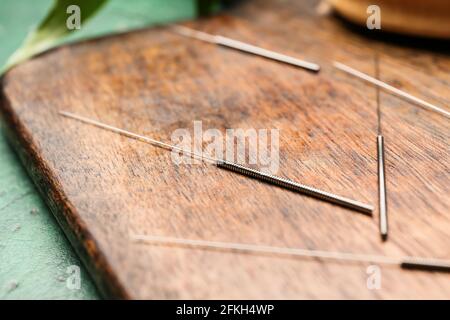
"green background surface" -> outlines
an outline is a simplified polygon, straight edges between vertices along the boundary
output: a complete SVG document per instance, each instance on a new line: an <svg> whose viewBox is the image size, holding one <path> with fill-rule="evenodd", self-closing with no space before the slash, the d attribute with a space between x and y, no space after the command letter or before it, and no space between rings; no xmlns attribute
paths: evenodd
<svg viewBox="0 0 450 320"><path fill-rule="evenodd" d="M0 299L96 299L100 297L92 281L55 220L43 201L2 133L0 137ZM82 25L82 30L69 38L73 40L128 30L146 25L182 19L192 18L196 13L195 1L179 0L135 0L131 1L111 0L101 12L86 25ZM4 64L7 58L18 48L28 32L43 18L52 4L52 0L0 0L0 65ZM81 267L81 285L79 289L74 289L68 284L73 278L69 268L74 265Z"/></svg>

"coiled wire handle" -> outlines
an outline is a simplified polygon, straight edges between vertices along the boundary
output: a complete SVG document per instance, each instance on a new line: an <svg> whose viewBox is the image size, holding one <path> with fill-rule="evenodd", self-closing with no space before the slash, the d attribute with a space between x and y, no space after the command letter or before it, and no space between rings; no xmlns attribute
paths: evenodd
<svg viewBox="0 0 450 320"><path fill-rule="evenodd" d="M222 160L216 162L217 167L256 179L296 192L317 198L326 201L367 214L372 215L373 207L369 205L350 199L329 193L325 191L300 184L291 180L264 173L253 169L242 166L238 164Z"/></svg>

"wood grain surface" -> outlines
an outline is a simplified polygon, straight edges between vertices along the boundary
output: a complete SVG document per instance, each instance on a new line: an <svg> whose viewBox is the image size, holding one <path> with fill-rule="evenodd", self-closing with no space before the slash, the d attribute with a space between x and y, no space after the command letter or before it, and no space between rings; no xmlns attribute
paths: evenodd
<svg viewBox="0 0 450 320"><path fill-rule="evenodd" d="M374 53L380 52L380 78L434 103L445 106L449 104L450 59L445 53L409 48L372 40L350 30L336 18L315 13L317 1L280 1L255 0L245 2L223 15L188 23L191 27L241 40L319 63L323 69L317 74L176 35L163 27L123 34L63 47L42 55L13 69L3 78L1 107L10 139L66 234L83 259L100 289L109 298L294 298L450 298L450 275L402 270L394 266L381 266L382 286L380 290L368 290L366 264L329 262L178 247L136 244L128 238L132 233L195 239L397 256L412 255L450 259L449 138L449 120L384 93L380 97L381 124L385 138L390 237L384 244L379 238L377 214L372 218L206 165L174 165L169 152L59 116L57 111L65 110L93 118L138 133L169 141L174 130L181 128L192 129L194 120L202 120L204 129L251 128L280 129L280 168L277 175L376 205L377 201L376 151L377 119L376 89L333 68L330 62L337 60L369 74L374 74Z"/></svg>

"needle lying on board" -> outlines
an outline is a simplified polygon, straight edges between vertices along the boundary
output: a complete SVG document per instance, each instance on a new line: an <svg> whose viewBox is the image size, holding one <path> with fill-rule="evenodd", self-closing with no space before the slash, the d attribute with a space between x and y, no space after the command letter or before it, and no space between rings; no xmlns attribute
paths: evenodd
<svg viewBox="0 0 450 320"><path fill-rule="evenodd" d="M217 159L199 154L162 142L105 124L95 120L64 111L58 112L64 116L70 118L102 128L116 133L169 150L173 150L190 155L191 157L200 159L213 164L220 168L250 177L293 191L311 196L325 201L358 211L367 214L371 214L373 210L373 206L324 191L294 182L290 180L260 172L228 161Z"/></svg>
<svg viewBox="0 0 450 320"><path fill-rule="evenodd" d="M239 41L228 38L223 36L210 34L178 25L174 25L171 29L178 34L203 41L242 51L274 60L299 67L313 71L320 71L320 66L314 63L309 62L292 57L262 48Z"/></svg>
<svg viewBox="0 0 450 320"><path fill-rule="evenodd" d="M396 95L404 98L422 107L436 112L450 119L450 112L447 111L434 105L405 92L379 80L359 71L352 68L344 64L334 61L334 66L340 70L357 77L371 83L388 91Z"/></svg>
<svg viewBox="0 0 450 320"><path fill-rule="evenodd" d="M413 269L429 271L433 271L450 272L450 261L437 259L413 257L394 257L348 253L316 250L265 246L236 243L221 242L198 240L193 240L169 237L145 235L131 235L131 240L140 243L175 245L194 247L206 249L217 249L252 253L273 254L286 256L309 257L313 258L337 260L341 261L364 262L397 265L405 269Z"/></svg>
<svg viewBox="0 0 450 320"><path fill-rule="evenodd" d="M387 208L386 185L385 173L384 156L384 138L382 134L381 117L380 92L378 85L376 91L378 130L377 143L378 177L379 205L379 228L382 240L386 242L388 235L388 221ZM375 62L376 78L380 78L379 69L379 57L377 53L375 55Z"/></svg>

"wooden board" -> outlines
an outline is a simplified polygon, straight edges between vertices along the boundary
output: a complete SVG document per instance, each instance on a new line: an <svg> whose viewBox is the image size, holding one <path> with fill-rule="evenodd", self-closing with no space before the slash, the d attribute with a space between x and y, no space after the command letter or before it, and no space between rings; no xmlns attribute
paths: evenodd
<svg viewBox="0 0 450 320"><path fill-rule="evenodd" d="M381 264L382 284L381 290L368 290L366 264L328 262L166 246L141 245L128 240L131 233L254 244L399 256L414 255L450 258L449 139L449 120L386 94L381 94L382 129L385 134L390 233L389 241L381 243L377 215L372 218L206 165L174 165L168 152L59 116L57 111L65 110L93 118L138 133L169 141L174 130L181 128L193 129L193 120L202 120L204 130L211 128L275 128L280 130L280 175L310 185L376 205L377 201L376 148L377 120L376 89L333 68L330 61L338 60L370 74L374 74L374 51L380 52L380 78L437 104L449 105L450 58L442 53L384 44L354 33L334 17L316 14L317 1L254 1L245 2L223 15L187 24L195 28L245 41L319 63L323 70L316 74L176 35L164 28L144 30L63 47L42 55L10 71L3 79L2 111L10 139L69 239L82 257L101 291L107 296L121 298L301 298L450 298L450 276L446 274L413 272Z"/></svg>

